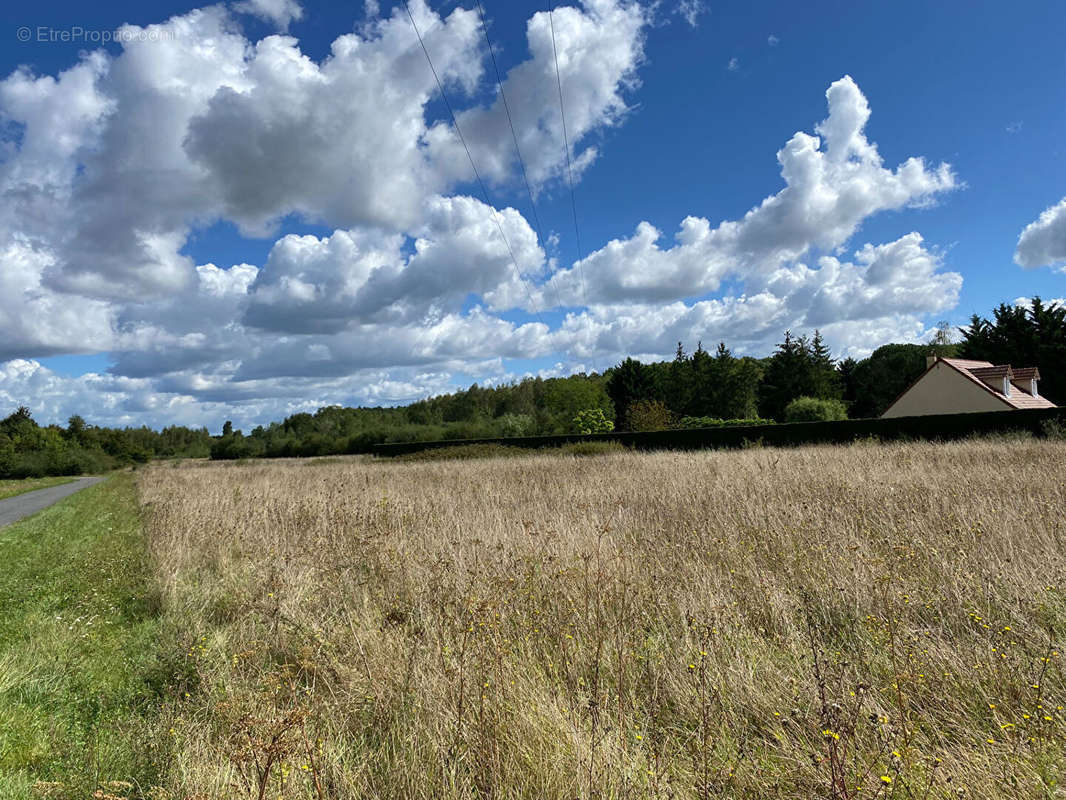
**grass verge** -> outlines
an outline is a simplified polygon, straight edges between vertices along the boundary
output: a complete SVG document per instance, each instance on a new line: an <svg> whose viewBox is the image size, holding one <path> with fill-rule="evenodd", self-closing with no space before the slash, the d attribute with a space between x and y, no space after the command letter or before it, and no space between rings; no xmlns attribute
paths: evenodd
<svg viewBox="0 0 1066 800"><path fill-rule="evenodd" d="M79 799L94 796L147 797L167 761L165 736L158 734L156 722L167 673L158 654L162 627L157 594L152 588L132 476L122 475L79 493L25 521L0 530L0 698L0 800L38 796Z"/></svg>
<svg viewBox="0 0 1066 800"><path fill-rule="evenodd" d="M5 499L28 492L73 482L73 477L46 477L15 480L0 480L0 500Z"/></svg>

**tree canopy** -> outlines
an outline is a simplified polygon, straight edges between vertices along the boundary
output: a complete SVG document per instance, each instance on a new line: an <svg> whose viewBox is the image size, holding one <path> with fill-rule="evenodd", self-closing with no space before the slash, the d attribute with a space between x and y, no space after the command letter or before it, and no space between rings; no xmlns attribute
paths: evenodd
<svg viewBox="0 0 1066 800"><path fill-rule="evenodd" d="M1009 364L1015 367L1037 367L1041 373L1040 394L1057 405L1066 404L1066 305L1046 305L1039 297L1034 297L1028 307L1002 304L995 309L991 320L974 314L968 327L960 329L963 339L959 351L962 358L990 361L994 364Z"/></svg>

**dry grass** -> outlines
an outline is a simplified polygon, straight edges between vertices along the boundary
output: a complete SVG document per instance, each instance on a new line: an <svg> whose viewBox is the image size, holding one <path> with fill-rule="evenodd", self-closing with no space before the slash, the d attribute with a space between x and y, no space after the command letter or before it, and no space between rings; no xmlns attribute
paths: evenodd
<svg viewBox="0 0 1066 800"><path fill-rule="evenodd" d="M1062 797L1065 688L1060 649L1066 628L1066 443L1014 440L566 458L530 457L472 462L155 466L143 472L141 491L168 613L182 622L200 686L168 708L178 760L170 778L177 796L372 798L780 797L799 798Z"/></svg>

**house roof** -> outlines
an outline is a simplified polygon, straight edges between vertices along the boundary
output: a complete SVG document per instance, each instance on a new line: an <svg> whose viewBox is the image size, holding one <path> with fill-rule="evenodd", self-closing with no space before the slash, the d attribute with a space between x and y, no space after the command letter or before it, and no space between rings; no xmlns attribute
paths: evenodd
<svg viewBox="0 0 1066 800"><path fill-rule="evenodd" d="M1035 367L1028 367L1024 368L1017 368L1013 369L1014 379L1019 381L1026 380L1040 380L1040 375L1038 369Z"/></svg>
<svg viewBox="0 0 1066 800"><path fill-rule="evenodd" d="M938 357L938 360L951 363L952 365L968 369L973 368L989 367L993 366L990 362L978 360L971 360L954 358Z"/></svg>
<svg viewBox="0 0 1066 800"><path fill-rule="evenodd" d="M1034 396L1030 394L1027 388L1014 384L1017 391L1012 391L1011 396L1007 399L1013 407L1020 409L1051 408L1057 407L1044 397L1038 395Z"/></svg>
<svg viewBox="0 0 1066 800"><path fill-rule="evenodd" d="M947 358L940 358L937 360L951 367L1009 406L1016 409L1052 408L1056 406L1044 397L1031 395L1027 387L1021 386L1016 382L1040 377L1036 367L1031 367L1014 369L1009 365L994 365L989 362ZM985 380L1008 377L1017 390L1005 395L988 384Z"/></svg>
<svg viewBox="0 0 1066 800"><path fill-rule="evenodd" d="M1014 378L1010 365L998 365L1000 366L976 367L965 368L973 375L982 380L998 378Z"/></svg>
<svg viewBox="0 0 1066 800"><path fill-rule="evenodd" d="M941 361L969 380L997 398L1007 407L1016 409L1055 408L1054 404L1039 395L1035 397L1029 393L1029 388L1018 385L1020 381L1040 378L1037 367L1029 367L1013 369L1010 365L995 365L986 361L937 357L918 378L917 378L882 412L882 416L897 403ZM980 375L991 378L998 377L1008 377L1018 391L1012 391L1009 397L998 391L981 379Z"/></svg>

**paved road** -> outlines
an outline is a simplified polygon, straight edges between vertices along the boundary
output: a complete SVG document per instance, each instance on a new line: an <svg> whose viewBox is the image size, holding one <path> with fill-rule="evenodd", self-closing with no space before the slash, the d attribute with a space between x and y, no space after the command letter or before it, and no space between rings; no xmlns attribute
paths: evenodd
<svg viewBox="0 0 1066 800"><path fill-rule="evenodd" d="M24 493L4 500L0 500L0 528L38 512L71 495L104 479L99 477L76 478L74 482Z"/></svg>

